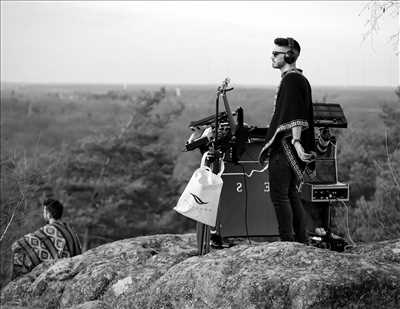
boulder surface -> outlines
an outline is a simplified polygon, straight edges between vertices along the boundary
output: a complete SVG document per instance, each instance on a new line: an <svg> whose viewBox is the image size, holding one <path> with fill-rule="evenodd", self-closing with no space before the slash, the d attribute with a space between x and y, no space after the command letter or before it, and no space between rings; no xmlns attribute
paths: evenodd
<svg viewBox="0 0 400 309"><path fill-rule="evenodd" d="M1 292L1 308L67 308L71 309L152 308L233 308L400 308L400 239L358 246L344 253L340 253L296 243L284 242L243 243L227 249L215 250L204 256L197 256L196 239L194 234L175 235L167 234L140 237L122 240L100 246L75 257L41 264L31 272L9 283Z"/></svg>

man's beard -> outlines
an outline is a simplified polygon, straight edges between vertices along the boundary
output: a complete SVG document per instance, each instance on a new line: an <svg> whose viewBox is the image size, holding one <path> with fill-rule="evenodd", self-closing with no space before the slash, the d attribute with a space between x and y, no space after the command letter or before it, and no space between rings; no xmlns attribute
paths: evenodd
<svg viewBox="0 0 400 309"><path fill-rule="evenodd" d="M282 62L273 62L272 65L273 68L280 69L282 66L283 68L284 63Z"/></svg>

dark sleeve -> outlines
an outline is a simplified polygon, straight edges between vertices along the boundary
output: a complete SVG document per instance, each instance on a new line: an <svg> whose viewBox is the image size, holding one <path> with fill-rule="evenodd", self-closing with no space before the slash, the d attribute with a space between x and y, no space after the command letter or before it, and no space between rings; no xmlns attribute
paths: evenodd
<svg viewBox="0 0 400 309"><path fill-rule="evenodd" d="M308 105L306 101L306 84L304 79L301 75L293 73L289 73L284 78L282 82L282 105L283 111L282 116L283 114L286 119L282 122L286 123L296 121L298 120L300 125L304 127L309 127L309 109Z"/></svg>

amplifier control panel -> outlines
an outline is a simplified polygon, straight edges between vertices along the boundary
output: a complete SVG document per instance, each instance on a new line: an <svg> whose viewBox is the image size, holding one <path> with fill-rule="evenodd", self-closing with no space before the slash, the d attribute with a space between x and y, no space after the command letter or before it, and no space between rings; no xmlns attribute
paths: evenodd
<svg viewBox="0 0 400 309"><path fill-rule="evenodd" d="M340 201L349 201L349 185L344 183L328 184L320 185L322 184L316 184L304 183L301 188L300 196L304 200L311 202L317 202Z"/></svg>

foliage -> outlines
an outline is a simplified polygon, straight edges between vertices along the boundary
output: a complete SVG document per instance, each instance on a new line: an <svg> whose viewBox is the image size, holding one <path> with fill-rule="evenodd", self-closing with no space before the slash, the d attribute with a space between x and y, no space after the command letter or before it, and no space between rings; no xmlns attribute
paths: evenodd
<svg viewBox="0 0 400 309"><path fill-rule="evenodd" d="M188 226L178 227L182 220L168 221L176 218L170 214L171 208L178 195L179 183L172 177L176 155L168 151L165 141L161 139L163 131L168 123L182 112L184 106L178 101L172 101L167 98L165 88L153 93L144 93L131 101L131 114L129 119L119 131L109 135L91 136L82 139L78 145L70 150L63 170L59 180L59 195L63 195L71 217L75 221L84 237L84 248L88 248L105 240L114 240L127 237L178 230Z"/></svg>
<svg viewBox="0 0 400 309"><path fill-rule="evenodd" d="M345 165L352 165L349 170L348 177L349 182L352 187L352 207L348 213L343 209L339 211L336 221L342 231L349 230L355 241L373 241L391 239L400 237L400 140L400 99L400 86L395 91L398 97L398 103L382 105L382 111L380 116L385 125L385 133L375 137L370 130L360 138L362 144L354 143L347 144L348 150L353 149L352 156L344 151L342 158L346 161ZM347 218L350 222L350 226L346 226ZM370 151L365 150L370 147Z"/></svg>

